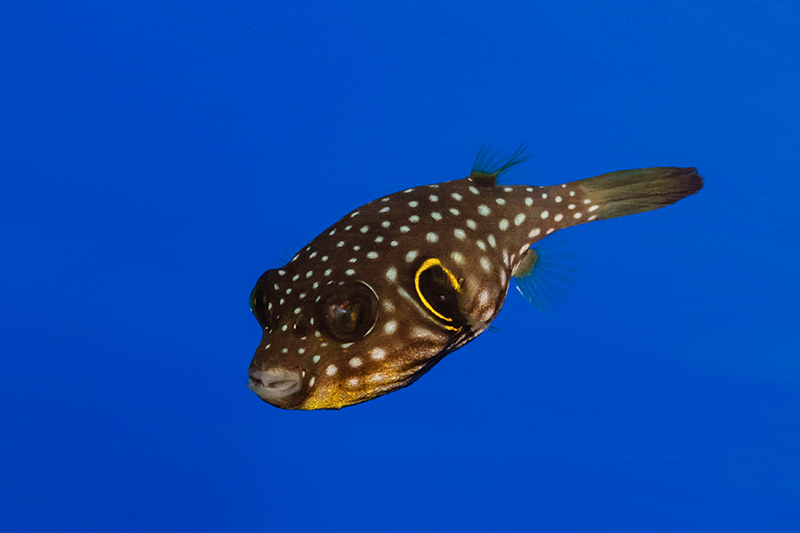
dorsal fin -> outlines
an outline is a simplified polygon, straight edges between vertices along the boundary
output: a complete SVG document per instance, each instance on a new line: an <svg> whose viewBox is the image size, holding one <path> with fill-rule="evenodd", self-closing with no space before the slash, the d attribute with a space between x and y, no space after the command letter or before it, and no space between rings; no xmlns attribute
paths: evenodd
<svg viewBox="0 0 800 533"><path fill-rule="evenodd" d="M511 156L500 157L500 151L494 151L489 147L484 147L479 150L474 162L468 179L483 187L494 187L497 183L499 177L513 166L528 160L529 156L523 154L527 147L523 142Z"/></svg>

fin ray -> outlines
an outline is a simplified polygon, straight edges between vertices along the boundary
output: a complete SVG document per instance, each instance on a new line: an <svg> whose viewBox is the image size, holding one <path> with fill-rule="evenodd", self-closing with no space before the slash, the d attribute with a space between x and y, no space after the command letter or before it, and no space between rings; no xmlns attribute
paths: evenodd
<svg viewBox="0 0 800 533"><path fill-rule="evenodd" d="M674 203L699 191L703 186L703 180L694 168L662 167L653 167L641 169L617 171L574 182L572 185L581 188L592 203L600 207L594 214L597 220L613 218L658 209Z"/></svg>
<svg viewBox="0 0 800 533"><path fill-rule="evenodd" d="M500 157L500 152L492 150L490 147L485 146L479 150L472 167L470 176L473 180L490 185L495 185L498 179L511 168L528 160L529 156L524 154L528 146L523 142L512 155L508 156Z"/></svg>
<svg viewBox="0 0 800 533"><path fill-rule="evenodd" d="M552 254L552 249L562 244L560 241L537 245L529 249L522 259L513 275L517 289L537 310L543 313L549 312L556 306L557 302L565 296L565 286L571 284L576 269L562 261L573 257L568 254Z"/></svg>

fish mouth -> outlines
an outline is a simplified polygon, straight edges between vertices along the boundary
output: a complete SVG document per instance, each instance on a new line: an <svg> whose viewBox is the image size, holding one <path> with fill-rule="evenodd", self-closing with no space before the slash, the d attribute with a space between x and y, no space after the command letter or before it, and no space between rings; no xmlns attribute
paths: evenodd
<svg viewBox="0 0 800 533"><path fill-rule="evenodd" d="M302 380L301 376L298 372L280 368L274 368L266 370L248 370L249 379L246 386L264 401L279 407L286 407L287 399L301 390Z"/></svg>

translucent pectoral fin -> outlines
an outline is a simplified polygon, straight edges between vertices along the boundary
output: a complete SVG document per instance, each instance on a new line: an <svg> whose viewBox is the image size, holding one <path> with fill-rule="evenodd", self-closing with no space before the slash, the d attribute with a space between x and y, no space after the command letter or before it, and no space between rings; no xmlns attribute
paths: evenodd
<svg viewBox="0 0 800 533"><path fill-rule="evenodd" d="M575 268L564 263L572 256L565 253L553 253L553 248L562 244L557 242L544 246L540 245L526 251L513 274L518 291L542 313L552 310L559 299L563 298L565 294L565 286L571 283L572 277L576 272Z"/></svg>

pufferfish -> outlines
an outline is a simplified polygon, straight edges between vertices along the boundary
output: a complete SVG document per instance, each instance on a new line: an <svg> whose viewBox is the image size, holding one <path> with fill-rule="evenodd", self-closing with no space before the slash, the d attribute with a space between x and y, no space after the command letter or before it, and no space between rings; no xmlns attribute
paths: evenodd
<svg viewBox="0 0 800 533"><path fill-rule="evenodd" d="M499 159L487 150L480 151L469 175L462 179L412 187L377 199L350 212L301 249L285 266L266 271L258 280L250 296L250 307L264 333L250 365L248 387L266 402L284 409L337 409L370 400L412 384L448 354L470 342L487 329L503 305L512 277L523 295L532 301L537 300L539 255L532 246L551 233L574 225L648 211L667 206L699 191L704 183L694 168L660 167L619 171L554 186L504 186L497 181L509 169L527 159L522 146L511 156Z"/></svg>

